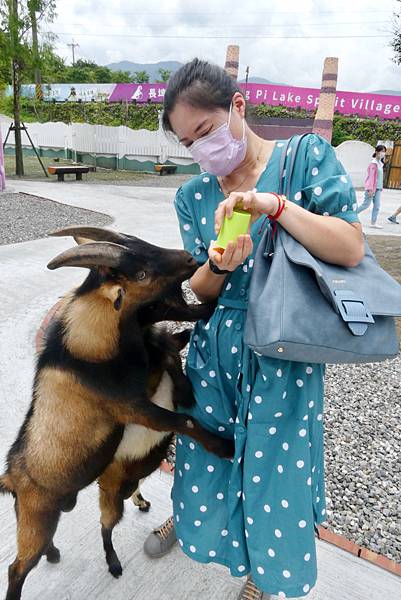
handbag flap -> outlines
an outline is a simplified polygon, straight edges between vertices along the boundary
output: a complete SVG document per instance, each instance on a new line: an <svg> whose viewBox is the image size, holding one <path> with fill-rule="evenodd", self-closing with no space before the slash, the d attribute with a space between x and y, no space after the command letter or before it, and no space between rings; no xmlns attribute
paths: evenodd
<svg viewBox="0 0 401 600"><path fill-rule="evenodd" d="M367 242L365 240L365 257L358 266L349 268L324 262L314 257L282 227L278 227L274 246L281 242L288 260L295 264L303 266L313 270L318 284L323 294L337 312L341 314L346 321L344 313L356 311L360 322L362 314L360 308L362 303L370 315L395 316L401 316L401 285L386 272L377 262ZM368 318L365 322L372 322Z"/></svg>

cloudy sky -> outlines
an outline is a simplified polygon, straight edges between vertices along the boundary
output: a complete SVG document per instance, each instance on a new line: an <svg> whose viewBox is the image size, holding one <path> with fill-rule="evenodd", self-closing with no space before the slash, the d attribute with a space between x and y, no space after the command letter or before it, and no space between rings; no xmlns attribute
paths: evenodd
<svg viewBox="0 0 401 600"><path fill-rule="evenodd" d="M224 65L227 43L240 44L240 78L244 77L245 67L249 65L251 75L291 85L320 87L322 60L327 56L336 56L340 59L338 90L369 91L380 89L401 90L401 67L393 64L390 43L394 9L401 13L401 3L394 0L283 0L279 2L252 0L242 3L225 0L172 0L162 2L158 0L84 0L57 0L58 17L54 23L42 27L58 34L57 51L71 63L71 49L66 46L73 39L80 45L76 50L76 57L92 59L101 64L126 60L137 62L157 62L161 60L176 60L184 62L196 56Z"/></svg>

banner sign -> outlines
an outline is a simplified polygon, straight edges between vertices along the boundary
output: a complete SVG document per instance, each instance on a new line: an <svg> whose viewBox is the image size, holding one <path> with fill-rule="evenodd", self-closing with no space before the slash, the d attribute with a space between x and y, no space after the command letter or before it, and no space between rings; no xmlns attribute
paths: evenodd
<svg viewBox="0 0 401 600"><path fill-rule="evenodd" d="M113 102L162 103L167 85L163 83L157 84L145 83L141 84L132 83L128 84L64 84L42 85L44 100L67 101L106 101ZM320 89L264 84L249 83L240 85L248 102L254 105L263 103L274 106L280 105L294 108L299 107L311 111L316 109L319 101ZM392 119L401 118L401 96L337 91L336 95L335 110L342 114L351 115L357 114L362 117L378 117L382 119ZM30 97L35 97L35 85L22 85L22 95ZM8 86L7 94L12 95L12 87Z"/></svg>
<svg viewBox="0 0 401 600"><path fill-rule="evenodd" d="M263 85L250 83L241 85L247 100L250 104L259 104L263 103L276 106L281 105L294 108L299 107L309 110L316 110L319 101L320 89L272 85ZM387 118L393 119L401 117L401 96L337 91L336 95L335 110L343 114L357 114L361 116Z"/></svg>
<svg viewBox="0 0 401 600"><path fill-rule="evenodd" d="M43 100L48 101L64 102L67 101L80 101L84 102L95 101L107 101L117 84L42 84ZM21 85L21 92L24 97L35 98L35 85ZM10 96L12 95L12 86L8 86L6 93Z"/></svg>
<svg viewBox="0 0 401 600"><path fill-rule="evenodd" d="M150 102L162 103L164 98L165 90L167 86L165 83L157 84L151 84L147 83L141 84L134 84L116 84L114 90L109 98L109 102L120 102L118 101L130 102L135 101L139 103Z"/></svg>

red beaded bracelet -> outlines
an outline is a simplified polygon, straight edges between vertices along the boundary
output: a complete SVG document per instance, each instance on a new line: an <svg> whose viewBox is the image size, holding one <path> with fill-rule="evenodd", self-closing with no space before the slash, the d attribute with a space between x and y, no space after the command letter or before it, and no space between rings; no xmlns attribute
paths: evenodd
<svg viewBox="0 0 401 600"><path fill-rule="evenodd" d="M273 215L268 215L268 218L273 221L275 221L279 218L286 207L286 200L285 196L281 196L273 192L269 192L277 198L278 202L278 208L275 214Z"/></svg>

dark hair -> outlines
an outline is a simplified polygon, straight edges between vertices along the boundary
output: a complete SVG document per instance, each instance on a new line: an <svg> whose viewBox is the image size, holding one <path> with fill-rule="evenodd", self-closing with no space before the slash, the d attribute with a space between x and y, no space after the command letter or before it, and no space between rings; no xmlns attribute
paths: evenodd
<svg viewBox="0 0 401 600"><path fill-rule="evenodd" d="M387 149L386 148L384 145L377 145L375 149L375 151L372 157L376 157L376 155L378 152L385 151L385 153Z"/></svg>
<svg viewBox="0 0 401 600"><path fill-rule="evenodd" d="M177 102L180 99L194 108L201 108L211 110L222 108L228 111L234 94L241 91L237 83L223 68L205 61L195 58L190 62L185 64L177 71L173 74L168 83L164 98L164 108L162 118L163 129L167 132L173 132L169 117Z"/></svg>

